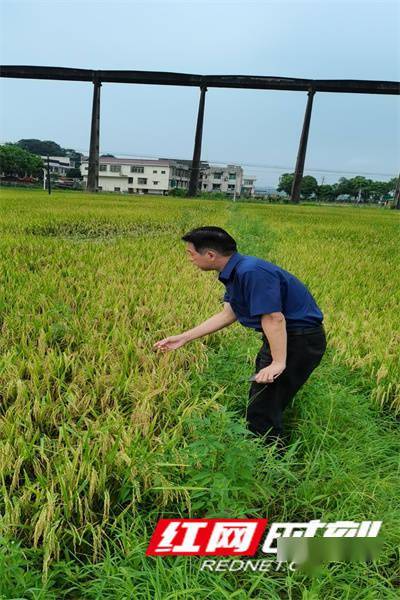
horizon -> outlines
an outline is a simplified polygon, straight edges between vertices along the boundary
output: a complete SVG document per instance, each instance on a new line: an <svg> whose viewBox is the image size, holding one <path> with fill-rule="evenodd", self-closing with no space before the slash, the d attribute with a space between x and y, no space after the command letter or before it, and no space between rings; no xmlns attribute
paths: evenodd
<svg viewBox="0 0 400 600"><path fill-rule="evenodd" d="M204 0L129 2L116 1L112 5L96 0L79 3L79 14L75 2L56 1L48 11L48 3L40 0L2 1L0 8L2 19L1 51L3 64L63 66L97 69L142 70L184 73L263 75L317 79L360 79L398 81L400 77L400 47L396 41L400 28L400 4L396 2L328 1L322 4L304 0L243 2L219 0L212 4ZM260 185L276 186L281 172L294 172L307 99L305 92L224 88L209 88L206 95L203 139L201 159L213 164L241 164L249 177L255 176ZM400 153L400 110L398 97L375 94L317 92L314 99L304 174L315 176L318 182L331 183L340 176L359 175L385 181L398 175L398 157ZM101 94L100 152L118 155L150 157L163 156L192 158L200 90L195 87L103 83ZM2 139L17 141L23 138L54 139L62 146L88 153L92 102L92 85L85 82L0 78ZM119 18L110 21L111 14Z"/></svg>

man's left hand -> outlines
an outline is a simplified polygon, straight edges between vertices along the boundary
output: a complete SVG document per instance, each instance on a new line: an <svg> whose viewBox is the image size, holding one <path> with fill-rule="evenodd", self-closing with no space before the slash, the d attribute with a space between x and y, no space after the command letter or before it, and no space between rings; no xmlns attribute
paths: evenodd
<svg viewBox="0 0 400 600"><path fill-rule="evenodd" d="M264 368L259 371L255 376L254 380L258 383L271 383L285 370L286 366L284 363L271 362L271 364Z"/></svg>

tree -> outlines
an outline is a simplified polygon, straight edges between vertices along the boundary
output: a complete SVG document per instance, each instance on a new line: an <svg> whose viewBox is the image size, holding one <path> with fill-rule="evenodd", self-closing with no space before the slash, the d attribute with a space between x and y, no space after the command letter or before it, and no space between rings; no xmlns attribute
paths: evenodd
<svg viewBox="0 0 400 600"><path fill-rule="evenodd" d="M8 143L0 146L0 171L6 175L10 176L14 176L37 175L39 171L43 168L43 163L40 157L23 149L16 144Z"/></svg>
<svg viewBox="0 0 400 600"><path fill-rule="evenodd" d="M355 193L353 184L352 184L351 180L344 177L341 177L336 185L336 192L337 196L342 195L348 195L352 197L354 197Z"/></svg>
<svg viewBox="0 0 400 600"><path fill-rule="evenodd" d="M22 139L17 142L18 146L34 154L38 155L61 156L66 156L66 151L60 145L53 141L47 140L48 141L43 141L36 139Z"/></svg>
<svg viewBox="0 0 400 600"><path fill-rule="evenodd" d="M384 197L388 195L391 190L391 182L376 181L372 181L369 189L370 197L376 202L383 199Z"/></svg>
<svg viewBox="0 0 400 600"><path fill-rule="evenodd" d="M352 197L357 197L360 195L361 200L367 200L369 196L370 189L373 182L369 180L362 176L357 176L351 179L350 178L351 185L353 189Z"/></svg>
<svg viewBox="0 0 400 600"><path fill-rule="evenodd" d="M325 184L323 185L318 186L317 193L318 199L323 200L334 200L336 196L336 192L335 187L334 185Z"/></svg>
<svg viewBox="0 0 400 600"><path fill-rule="evenodd" d="M300 190L301 196L308 198L318 191L318 184L315 178L311 176L306 176L302 178ZM280 176L277 192L282 191L289 195L291 194L292 187L294 179L294 173L285 173Z"/></svg>
<svg viewBox="0 0 400 600"><path fill-rule="evenodd" d="M294 174L285 173L280 176L279 183L277 189L278 192L281 191L285 192L286 194L290 195L294 178Z"/></svg>
<svg viewBox="0 0 400 600"><path fill-rule="evenodd" d="M318 188L318 184L316 179L314 177L310 176L304 176L302 179L300 189L301 196L302 196L307 199L317 192Z"/></svg>
<svg viewBox="0 0 400 600"><path fill-rule="evenodd" d="M73 163L74 163L76 168L80 168L81 164L82 156L82 154L78 152L73 149L64 149L65 151L66 156L70 158Z"/></svg>

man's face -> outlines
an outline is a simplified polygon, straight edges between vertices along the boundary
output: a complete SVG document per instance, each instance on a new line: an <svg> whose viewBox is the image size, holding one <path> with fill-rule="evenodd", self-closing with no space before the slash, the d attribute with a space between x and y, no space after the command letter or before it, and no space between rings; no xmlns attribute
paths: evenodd
<svg viewBox="0 0 400 600"><path fill-rule="evenodd" d="M206 271L216 269L216 265L215 261L217 257L217 253L213 250L206 250L203 255L196 251L195 247L191 242L187 242L186 251L189 260L199 268Z"/></svg>

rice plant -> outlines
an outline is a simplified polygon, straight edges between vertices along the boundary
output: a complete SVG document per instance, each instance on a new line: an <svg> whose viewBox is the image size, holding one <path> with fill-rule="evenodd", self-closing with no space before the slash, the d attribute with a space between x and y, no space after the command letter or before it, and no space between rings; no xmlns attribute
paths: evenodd
<svg viewBox="0 0 400 600"><path fill-rule="evenodd" d="M398 520L398 457L393 416L400 408L399 320L398 215L389 211L303 206L295 207L153 197L118 197L62 192L53 193L1 190L0 407L0 524L5 546L0 571L16 573L4 578L0 592L6 597L16 585L22 598L127 597L130 588L135 598L177 598L180 584L190 590L186 598L263 597L270 590L272 599L288 589L294 598L330 593L342 576L337 597L348 597L352 577L357 576L359 597L365 584L378 593L391 593L394 534L388 525L385 555L377 569L347 566L338 577L328 568L319 583L311 583L301 574L258 582L247 573L216 580L199 572L194 558L169 561L145 559L144 550L155 523L161 516L270 516L275 520L310 518L386 518L389 525ZM246 378L251 372L259 341L256 335L238 325L161 356L152 350L155 341L190 328L220 309L223 290L214 273L199 272L187 261L180 237L191 228L208 224L223 226L237 238L240 252L259 255L293 272L309 286L324 312L330 350L321 368L295 402L293 446L286 459L279 462L248 434L242 417L247 397ZM112 581L120 586L120 596L112 595Z"/></svg>

